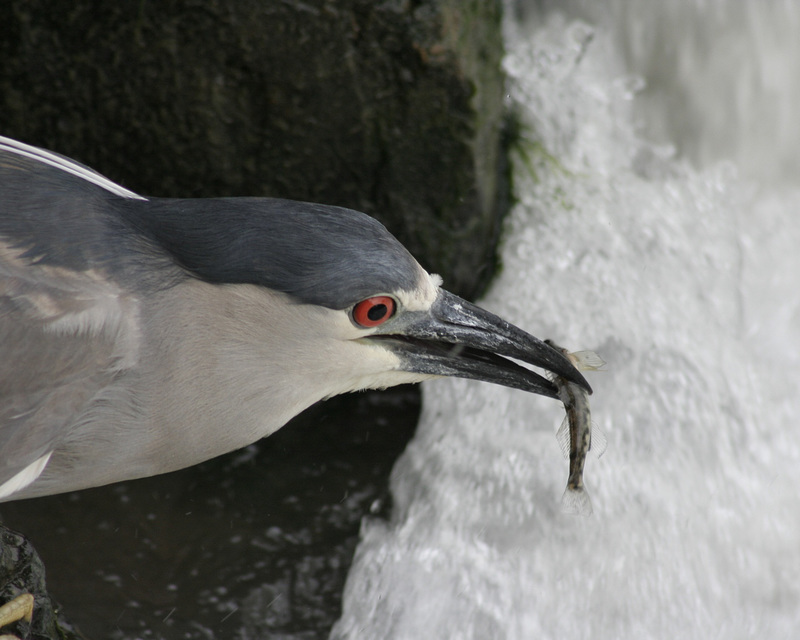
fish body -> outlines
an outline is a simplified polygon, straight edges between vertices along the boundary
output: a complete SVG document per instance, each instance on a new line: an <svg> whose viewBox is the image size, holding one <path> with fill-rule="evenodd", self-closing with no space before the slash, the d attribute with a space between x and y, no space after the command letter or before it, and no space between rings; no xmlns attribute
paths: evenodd
<svg viewBox="0 0 800 640"><path fill-rule="evenodd" d="M562 507L565 512L578 515L589 516L593 511L590 497L584 486L583 475L586 458L593 445L591 413L587 391L559 376L554 376L553 381L558 389L559 397L565 406L566 416L557 433L557 438L565 455L569 457L569 474L565 491L562 497ZM583 351L571 353L547 339L548 345L560 351L580 370L598 370L606 363L593 351ZM605 438L596 433L594 452L599 458L605 448Z"/></svg>

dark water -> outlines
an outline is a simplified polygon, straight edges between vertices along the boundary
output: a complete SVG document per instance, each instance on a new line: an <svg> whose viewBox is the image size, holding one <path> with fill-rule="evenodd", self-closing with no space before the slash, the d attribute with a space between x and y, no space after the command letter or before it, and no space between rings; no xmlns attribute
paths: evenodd
<svg viewBox="0 0 800 640"><path fill-rule="evenodd" d="M325 638L340 613L342 591L363 516L384 512L388 506L387 479L394 461L414 431L419 411L419 395L413 388L407 387L384 392L345 396L316 406L274 435L246 449L177 473L75 493L0 505L3 523L28 535L45 561L49 588L71 619L89 638L238 639L274 638L307 639Z"/></svg>

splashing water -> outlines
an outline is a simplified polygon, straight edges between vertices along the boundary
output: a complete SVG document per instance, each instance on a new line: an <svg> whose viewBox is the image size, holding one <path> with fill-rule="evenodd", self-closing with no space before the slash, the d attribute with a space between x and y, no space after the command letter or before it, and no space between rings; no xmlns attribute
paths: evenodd
<svg viewBox="0 0 800 640"><path fill-rule="evenodd" d="M667 145L650 143L635 125L649 78L630 75L623 48L643 35L630 27L594 25L548 13L532 26L509 24L506 70L511 79L509 99L524 125L515 153L515 185L519 199L506 228L503 272L482 304L542 338L550 338L572 350L595 349L608 363L606 372L590 373L593 418L607 433L609 447L601 460L589 459L584 478L594 504L594 515L586 520L563 514L558 503L568 473L553 433L564 415L559 403L490 385L443 379L425 385L425 407L417 435L393 471L394 512L391 522L367 521L346 589L343 616L332 633L333 638L674 638L791 638L800 627L800 427L797 419L800 354L800 216L800 191L785 180L765 181L763 171L747 174L733 161L693 167ZM624 15L619 2L606 3Z"/></svg>

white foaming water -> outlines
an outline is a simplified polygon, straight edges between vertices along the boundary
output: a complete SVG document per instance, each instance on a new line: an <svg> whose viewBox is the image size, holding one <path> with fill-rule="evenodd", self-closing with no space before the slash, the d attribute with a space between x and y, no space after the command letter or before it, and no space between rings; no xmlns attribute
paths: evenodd
<svg viewBox="0 0 800 640"><path fill-rule="evenodd" d="M394 513L391 522L367 521L345 592L344 613L332 638L450 639L613 638L796 638L800 630L800 433L798 390L800 359L800 192L778 169L781 155L773 158L776 180L767 182L763 165L748 173L732 162L694 168L633 126L637 116L653 122L661 116L639 104L643 85L624 58L633 41L641 49L648 38L621 2L608 1L605 14L594 26L545 12L532 26L508 25L510 98L526 126L515 159L515 185L520 201L510 216L503 251L505 269L482 304L542 338L549 337L571 350L594 349L608 362L606 373L591 373L593 417L609 437L605 456L587 461L585 479L595 514L585 519L562 514L559 501L568 473L554 436L564 411L557 402L490 385L443 379L425 385L425 405L419 431L393 472ZM694 66L678 65L677 75L709 70L708 84L736 82L735 68L725 78L701 56ZM654 43L682 35L672 19L647 23ZM791 100L800 58L783 65L785 92L775 100ZM645 93L681 84L681 77L663 79L664 66ZM758 47L761 40L729 37L725 45ZM687 115L701 136L704 127L696 110ZM698 7L686 4L686 20L697 20ZM681 86L702 87L702 77ZM747 156L739 147L730 157Z"/></svg>

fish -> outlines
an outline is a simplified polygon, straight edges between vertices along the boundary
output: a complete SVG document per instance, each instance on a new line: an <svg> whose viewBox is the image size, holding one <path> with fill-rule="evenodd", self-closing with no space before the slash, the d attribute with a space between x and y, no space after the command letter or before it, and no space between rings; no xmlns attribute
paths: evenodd
<svg viewBox="0 0 800 640"><path fill-rule="evenodd" d="M583 475L586 458L590 450L599 458L606 448L606 437L597 427L593 427L587 391L560 376L553 376L552 380L558 389L559 396L565 407L566 415L556 435L558 441L564 454L569 460L569 475L564 493L561 499L562 510L567 513L589 517L593 511L591 500L583 482ZM591 370L599 370L606 364L598 354L593 351L580 351L572 353L556 344L551 340L545 340L546 344L559 351L569 359L577 369L584 371Z"/></svg>

